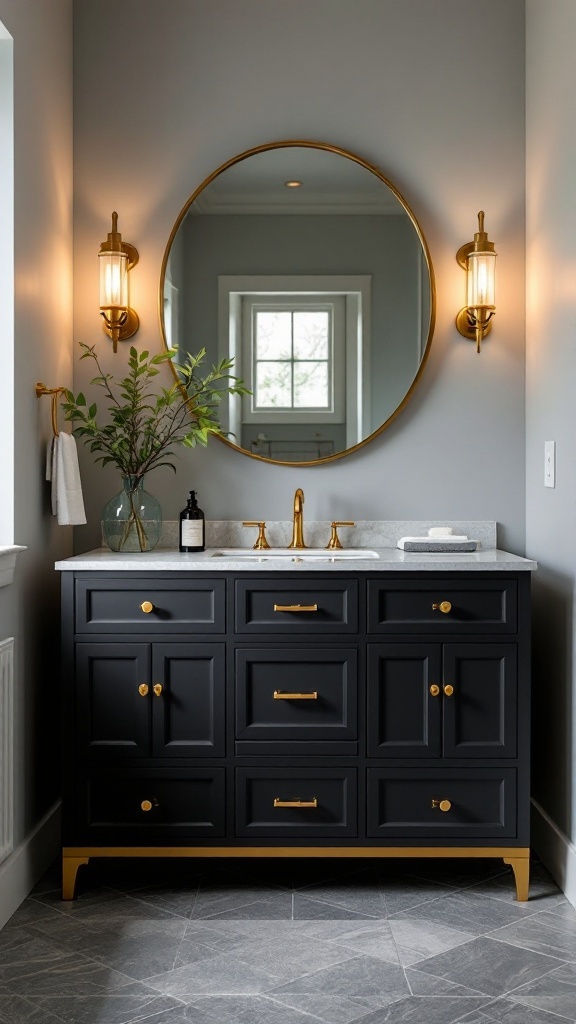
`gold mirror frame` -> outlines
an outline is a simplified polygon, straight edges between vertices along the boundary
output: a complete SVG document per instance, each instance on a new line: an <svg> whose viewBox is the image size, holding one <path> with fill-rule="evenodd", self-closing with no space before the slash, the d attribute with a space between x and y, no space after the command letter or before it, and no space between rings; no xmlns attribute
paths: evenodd
<svg viewBox="0 0 576 1024"><path fill-rule="evenodd" d="M430 284L430 320L426 345L417 371L405 396L390 416L375 430L360 442L339 452L317 459L303 462L272 459L246 450L226 437L219 438L224 444L246 456L268 464L305 468L335 461L363 448L386 429L406 406L422 376L428 358L435 327L436 305L435 278L430 254L426 240L417 218L400 192L378 168L353 152L328 143L306 140L286 140L262 144L244 151L222 164L207 177L192 194L182 208L169 236L161 266L158 308L161 334L164 348L168 349L164 320L164 294L166 271L171 248L177 233L192 204L209 184L226 170L251 156L277 149L297 147L322 150L347 158L375 175L392 193L408 215L418 236L427 266ZM171 360L169 364L177 382L179 380L178 371Z"/></svg>

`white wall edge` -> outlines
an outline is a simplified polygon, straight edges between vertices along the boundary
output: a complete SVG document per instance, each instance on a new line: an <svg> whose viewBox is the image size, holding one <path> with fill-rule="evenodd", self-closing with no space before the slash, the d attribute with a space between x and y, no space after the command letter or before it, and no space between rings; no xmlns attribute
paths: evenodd
<svg viewBox="0 0 576 1024"><path fill-rule="evenodd" d="M57 855L60 848L61 801L57 801L49 810L34 829L18 846L0 866L0 929L4 926L26 897Z"/></svg>
<svg viewBox="0 0 576 1024"><path fill-rule="evenodd" d="M552 875L571 903L576 907L576 847L548 815L537 801L532 798L532 845L535 851Z"/></svg>
<svg viewBox="0 0 576 1024"><path fill-rule="evenodd" d="M0 546L0 586L10 585L13 582L17 556L21 551L27 550L26 546L18 545L9 545L5 546Z"/></svg>

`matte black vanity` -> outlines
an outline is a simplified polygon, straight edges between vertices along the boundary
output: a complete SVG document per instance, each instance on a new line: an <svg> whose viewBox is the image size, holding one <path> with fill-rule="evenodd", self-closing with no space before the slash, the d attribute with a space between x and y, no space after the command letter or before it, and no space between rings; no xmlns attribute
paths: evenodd
<svg viewBox="0 0 576 1024"><path fill-rule="evenodd" d="M111 556L105 571L75 569L76 558L63 563L63 672L65 730L63 899L73 899L77 868L93 857L414 857L500 857L514 868L518 900L527 900L529 853L529 719L530 575L519 560L485 571L386 571L385 564L362 571L349 567L214 571L206 561L202 571L118 571Z"/></svg>

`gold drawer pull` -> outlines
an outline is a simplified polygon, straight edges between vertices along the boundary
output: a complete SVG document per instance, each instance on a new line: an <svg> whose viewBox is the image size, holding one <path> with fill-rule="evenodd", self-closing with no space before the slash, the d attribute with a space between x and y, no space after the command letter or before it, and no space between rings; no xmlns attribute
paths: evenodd
<svg viewBox="0 0 576 1024"><path fill-rule="evenodd" d="M439 799L432 799L432 809L439 808L443 812L448 812L451 808L451 801L447 799L437 800Z"/></svg>
<svg viewBox="0 0 576 1024"><path fill-rule="evenodd" d="M434 697L438 696L440 692L440 687L436 684L432 684L430 687L430 694Z"/></svg>
<svg viewBox="0 0 576 1024"><path fill-rule="evenodd" d="M453 685L449 684L448 684L443 687L443 690L446 697L451 697L454 693L454 689Z"/></svg>
<svg viewBox="0 0 576 1024"><path fill-rule="evenodd" d="M295 798L292 800L283 800L279 798L275 798L273 804L273 808L317 808L318 804L317 798L314 798L310 801L301 800L300 798Z"/></svg>
<svg viewBox="0 0 576 1024"><path fill-rule="evenodd" d="M153 685L153 691L155 696L158 697L162 695L163 691L163 689L162 684L157 683Z"/></svg>
<svg viewBox="0 0 576 1024"><path fill-rule="evenodd" d="M432 611L440 610L442 613L446 614L450 612L452 608L451 601L443 601L439 603L432 603Z"/></svg>
<svg viewBox="0 0 576 1024"><path fill-rule="evenodd" d="M275 690L272 697L276 700L318 700L318 695L317 691L305 692L287 692Z"/></svg>
<svg viewBox="0 0 576 1024"><path fill-rule="evenodd" d="M308 605L297 604L291 605L284 605L274 604L273 608L274 612L318 612L318 604Z"/></svg>
<svg viewBox="0 0 576 1024"><path fill-rule="evenodd" d="M148 692L149 692L149 688L147 684L141 684L138 688L138 690L139 694L143 697L147 696Z"/></svg>
<svg viewBox="0 0 576 1024"><path fill-rule="evenodd" d="M141 808L143 812L150 812L154 808L158 808L159 804L156 798L152 798L152 800L145 799L141 803Z"/></svg>
<svg viewBox="0 0 576 1024"><path fill-rule="evenodd" d="M140 606L143 613L149 614L154 610L154 606L152 602L148 601L144 601Z"/></svg>

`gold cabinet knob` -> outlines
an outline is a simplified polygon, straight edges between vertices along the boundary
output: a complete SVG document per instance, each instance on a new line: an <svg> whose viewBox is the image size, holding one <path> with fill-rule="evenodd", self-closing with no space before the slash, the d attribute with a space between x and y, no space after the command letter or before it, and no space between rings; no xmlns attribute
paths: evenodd
<svg viewBox="0 0 576 1024"><path fill-rule="evenodd" d="M450 612L452 608L451 601L443 601L439 603L432 603L432 611L440 610L442 613L446 614Z"/></svg>
<svg viewBox="0 0 576 1024"><path fill-rule="evenodd" d="M443 691L446 697L451 697L454 693L454 689L453 685L449 684L448 684L443 687Z"/></svg>
<svg viewBox="0 0 576 1024"><path fill-rule="evenodd" d="M154 797L152 800L146 799L142 801L140 806L143 812L150 812L154 808L159 806L158 802Z"/></svg>
<svg viewBox="0 0 576 1024"><path fill-rule="evenodd" d="M152 602L148 601L144 601L140 606L143 613L149 614L154 610L154 606Z"/></svg>
<svg viewBox="0 0 576 1024"><path fill-rule="evenodd" d="M450 811L452 805L450 800L446 799L439 800L434 798L432 801L432 808L434 809L439 808L441 812L446 812Z"/></svg>
<svg viewBox="0 0 576 1024"><path fill-rule="evenodd" d="M430 687L430 694L434 697L438 696L440 692L440 687L436 684L432 684Z"/></svg>
<svg viewBox="0 0 576 1024"><path fill-rule="evenodd" d="M163 691L163 687L161 683L157 683L153 685L153 691L155 696L157 697L161 696Z"/></svg>
<svg viewBox="0 0 576 1024"><path fill-rule="evenodd" d="M143 697L147 696L148 692L149 692L149 688L147 684L141 684L138 688L138 690L139 694Z"/></svg>

